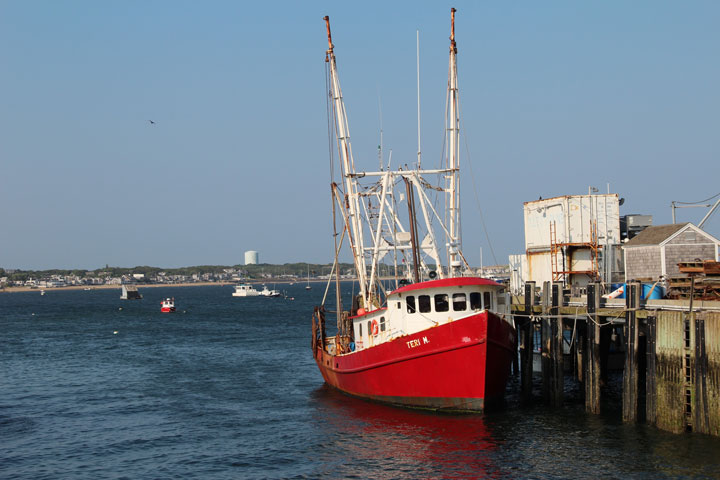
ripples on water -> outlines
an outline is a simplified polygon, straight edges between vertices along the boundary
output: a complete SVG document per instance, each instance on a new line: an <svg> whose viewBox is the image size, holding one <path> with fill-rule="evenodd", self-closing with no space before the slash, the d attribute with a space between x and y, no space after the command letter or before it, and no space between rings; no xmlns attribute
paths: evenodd
<svg viewBox="0 0 720 480"><path fill-rule="evenodd" d="M720 478L720 440L702 435L671 435L643 425L622 425L616 404L607 405L607 416L585 415L581 399L571 397L563 409L521 408L516 395L510 391L505 409L483 415L441 415L389 407L348 397L324 386L309 351L310 312L323 295L320 287L306 293L302 285L284 286L297 300L231 297L231 287L143 288L143 301L119 301L119 290L58 291L0 294L0 478L54 479L139 478L621 478ZM179 313L160 314L160 298L175 296Z"/></svg>

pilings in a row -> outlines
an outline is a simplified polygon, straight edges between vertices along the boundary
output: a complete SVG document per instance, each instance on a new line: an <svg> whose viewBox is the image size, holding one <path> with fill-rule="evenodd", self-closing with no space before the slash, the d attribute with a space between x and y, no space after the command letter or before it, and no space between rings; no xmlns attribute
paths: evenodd
<svg viewBox="0 0 720 480"><path fill-rule="evenodd" d="M559 407L563 401L563 316L573 319L573 338L571 355L577 365L576 377L584 386L586 411L599 414L601 406L601 381L607 368L607 352L613 327L609 319L624 315L625 352L622 397L622 417L625 422L645 421L662 429L674 432L691 431L720 436L720 312L700 311L689 305L685 311L665 310L659 305L641 307L641 285L632 282L627 285L625 310L601 307L600 284L588 284L586 310L581 312L576 308L562 306L562 285L545 282L540 299L540 305L536 305L535 282L527 282L522 315L517 317L520 355L521 395L524 400L532 399L534 338L535 330L539 326L541 340L542 396L546 404Z"/></svg>
<svg viewBox="0 0 720 480"><path fill-rule="evenodd" d="M562 284L556 283L544 282L541 299L541 305L542 313L540 322L541 346L542 395L547 404L554 406L561 406L563 402L564 379L563 360L563 323L562 318L559 314L559 308L562 302ZM525 286L525 302L524 309L526 316L522 317L518 323L520 327L519 334L521 386L521 395L524 400L529 400L532 395L533 356L534 348L534 335L535 329L533 311L535 300L535 282L527 282Z"/></svg>

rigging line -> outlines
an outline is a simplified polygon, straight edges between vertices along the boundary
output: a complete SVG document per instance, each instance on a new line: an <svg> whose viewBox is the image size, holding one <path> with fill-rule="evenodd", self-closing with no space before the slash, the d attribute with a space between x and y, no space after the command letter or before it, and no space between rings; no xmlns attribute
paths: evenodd
<svg viewBox="0 0 720 480"><path fill-rule="evenodd" d="M703 203L714 199L719 196L720 196L720 193L717 194L704 200L703 200L695 202L683 202L677 201L674 203L687 205Z"/></svg>
<svg viewBox="0 0 720 480"><path fill-rule="evenodd" d="M341 248L344 237L348 227L343 227L342 235L338 244L335 249L335 257L332 269L331 270L321 304L324 306L326 300L328 295L329 287L333 280L332 277L334 272L336 268L340 269L338 256Z"/></svg>
<svg viewBox="0 0 720 480"><path fill-rule="evenodd" d="M498 263L491 240L490 239L486 225L484 219L484 217L479 199L474 173L472 167L472 163L468 145L467 140L467 136L463 128L463 138L465 146L468 165L472 182L474 194L478 210L482 226L494 261L497 266Z"/></svg>

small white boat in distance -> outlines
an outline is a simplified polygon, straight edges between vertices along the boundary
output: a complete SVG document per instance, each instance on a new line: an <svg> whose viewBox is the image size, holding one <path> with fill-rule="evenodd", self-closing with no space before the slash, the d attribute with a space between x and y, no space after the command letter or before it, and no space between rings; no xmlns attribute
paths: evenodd
<svg viewBox="0 0 720 480"><path fill-rule="evenodd" d="M278 297L282 294L277 290L273 289L273 290L268 289L267 286L263 285L263 289L259 292L259 295L263 296L272 297Z"/></svg>
<svg viewBox="0 0 720 480"><path fill-rule="evenodd" d="M259 296L260 292L251 285L247 284L240 284L235 286L235 290L231 295L237 297L242 297Z"/></svg>

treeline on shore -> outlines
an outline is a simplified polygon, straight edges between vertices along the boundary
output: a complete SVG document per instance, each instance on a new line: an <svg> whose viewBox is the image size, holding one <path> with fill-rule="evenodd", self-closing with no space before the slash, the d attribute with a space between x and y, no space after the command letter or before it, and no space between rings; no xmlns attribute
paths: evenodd
<svg viewBox="0 0 720 480"><path fill-rule="evenodd" d="M219 275L225 273L240 273L244 276L251 278L274 277L278 278L285 276L299 277L328 275L332 268L332 264L301 263L271 264L237 265L228 266L220 265L205 265L174 268L165 268L149 266L121 267L114 267L108 266L94 270L72 269L26 270L0 268L0 277L6 277L10 281L26 281L30 279L45 278L56 276L97 277L120 277L124 275L142 274L146 277L154 277L161 273L168 275L182 275L187 276L209 274ZM354 271L353 265L348 263L341 263L339 266L341 274L348 274Z"/></svg>

